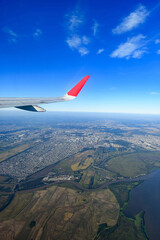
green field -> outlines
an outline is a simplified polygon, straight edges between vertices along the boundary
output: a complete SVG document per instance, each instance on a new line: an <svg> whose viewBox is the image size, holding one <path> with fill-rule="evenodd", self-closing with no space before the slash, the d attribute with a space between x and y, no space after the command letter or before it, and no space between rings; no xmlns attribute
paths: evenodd
<svg viewBox="0 0 160 240"><path fill-rule="evenodd" d="M159 166L160 164L160 152L151 152L147 151L149 152L141 152L133 153L122 155L115 157L111 158L108 162L108 164L107 169L121 175L121 176L128 177L133 177L148 173Z"/></svg>
<svg viewBox="0 0 160 240"><path fill-rule="evenodd" d="M141 228L141 221L143 221L144 220L140 219L139 226L136 226L135 221L134 219L130 219L124 216L120 216L118 223L116 227L111 228L105 227L100 229L102 230L98 233L96 238L94 239L97 240L105 240L103 239L112 240L145 240L147 239Z"/></svg>

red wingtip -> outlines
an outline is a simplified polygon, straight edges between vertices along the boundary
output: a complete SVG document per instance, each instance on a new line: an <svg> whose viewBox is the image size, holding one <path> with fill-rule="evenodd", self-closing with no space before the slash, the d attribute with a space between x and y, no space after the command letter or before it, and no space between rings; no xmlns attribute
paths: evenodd
<svg viewBox="0 0 160 240"><path fill-rule="evenodd" d="M89 78L91 76L85 76L79 83L70 90L67 94L71 96L75 96L76 97L79 93Z"/></svg>

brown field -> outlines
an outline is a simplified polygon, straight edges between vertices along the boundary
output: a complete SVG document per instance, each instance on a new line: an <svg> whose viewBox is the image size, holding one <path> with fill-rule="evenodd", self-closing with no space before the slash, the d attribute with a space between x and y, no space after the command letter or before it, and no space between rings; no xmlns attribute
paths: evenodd
<svg viewBox="0 0 160 240"><path fill-rule="evenodd" d="M59 239L63 240L72 239L79 240L83 239L88 240L94 239L95 235L96 235L99 224L105 223L109 226L112 226L116 224L119 214L119 206L115 197L109 189L100 190L95 192L82 192L77 190L61 187L53 186L45 190L23 193L18 192L9 206L0 213L0 239L10 240L14 239L18 240L22 239L25 240L36 239L34 240ZM31 222L36 224L32 225L31 226Z"/></svg>

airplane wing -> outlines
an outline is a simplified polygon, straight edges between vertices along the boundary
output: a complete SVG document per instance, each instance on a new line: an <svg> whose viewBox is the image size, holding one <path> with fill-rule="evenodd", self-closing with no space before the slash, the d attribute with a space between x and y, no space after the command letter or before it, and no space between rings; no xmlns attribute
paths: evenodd
<svg viewBox="0 0 160 240"><path fill-rule="evenodd" d="M6 97L4 98L0 98L0 108L4 108L13 107L18 108L23 110L39 112L42 112L46 111L46 110L39 106L36 105L39 104L44 104L60 102L72 100L77 96L89 78L91 76L85 76L80 82L71 89L68 93L61 97L40 98L10 98Z"/></svg>

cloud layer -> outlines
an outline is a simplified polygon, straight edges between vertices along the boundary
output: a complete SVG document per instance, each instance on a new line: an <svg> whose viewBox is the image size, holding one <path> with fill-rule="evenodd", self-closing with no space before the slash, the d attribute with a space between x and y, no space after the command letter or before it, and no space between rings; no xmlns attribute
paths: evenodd
<svg viewBox="0 0 160 240"><path fill-rule="evenodd" d="M96 20L92 20L92 26L91 21L87 21L84 16L84 14L80 8L74 8L76 9L65 16L67 16L67 20L66 24L67 28L67 37L65 41L72 50L76 50L82 56L89 54L93 45L93 41L102 41L97 37L95 38L99 29L100 24ZM125 41L119 44L119 45L109 56L113 58L120 58L131 59L129 58L139 59L143 57L146 53L150 53L147 50L147 46L149 42L143 34L133 35L132 33L132 37L129 37L125 43ZM119 35L133 30L146 21L147 17L149 16L152 11L147 10L145 6L141 4L133 11L129 13L129 15L122 19L122 20L118 26L112 30L112 33ZM105 51L104 50L103 46L100 48L97 47L97 52L93 51L98 55ZM149 41L155 41L155 45L160 43L160 39L155 39L155 38ZM160 54L160 50L158 50L156 54Z"/></svg>
<svg viewBox="0 0 160 240"><path fill-rule="evenodd" d="M147 17L150 13L149 12L146 8L146 7L142 5L138 7L135 11L130 13L129 16L125 17L121 23L114 29L111 31L115 34L120 34L130 31L135 28L139 26L140 24L144 23Z"/></svg>

